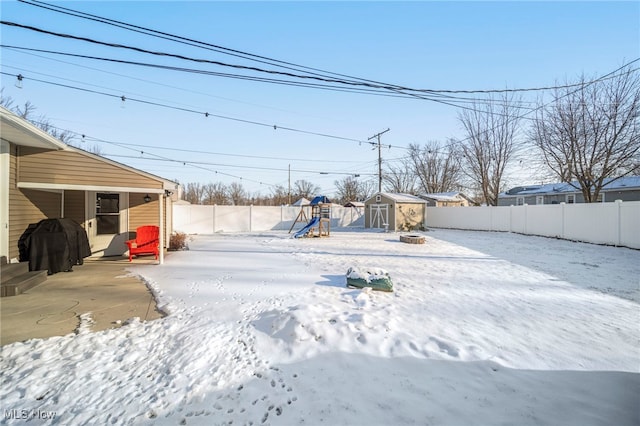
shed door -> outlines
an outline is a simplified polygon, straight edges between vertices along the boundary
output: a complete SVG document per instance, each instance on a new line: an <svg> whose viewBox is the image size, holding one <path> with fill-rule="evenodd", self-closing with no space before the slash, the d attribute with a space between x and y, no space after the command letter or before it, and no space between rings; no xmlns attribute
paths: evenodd
<svg viewBox="0 0 640 426"><path fill-rule="evenodd" d="M384 228L389 225L388 216L388 204L369 204L370 212L370 219L369 228Z"/></svg>

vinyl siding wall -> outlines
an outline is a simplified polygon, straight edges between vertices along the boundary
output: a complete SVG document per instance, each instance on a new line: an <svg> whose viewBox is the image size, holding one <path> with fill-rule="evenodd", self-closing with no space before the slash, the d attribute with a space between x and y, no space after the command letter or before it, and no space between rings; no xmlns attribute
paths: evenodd
<svg viewBox="0 0 640 426"><path fill-rule="evenodd" d="M59 184L84 185L154 188L162 189L162 182L152 179L80 153L67 151L54 151L25 147L19 147L19 174L20 182L29 182Z"/></svg>
<svg viewBox="0 0 640 426"><path fill-rule="evenodd" d="M59 193L30 190L21 190L17 188L18 161L16 156L17 146L10 144L9 177L9 230L8 234L9 244L9 259L18 258L19 254L18 247L18 240L29 225L50 217L60 217L62 195Z"/></svg>
<svg viewBox="0 0 640 426"><path fill-rule="evenodd" d="M149 194L151 201L147 203L144 202L144 196L147 194L135 193L129 194L129 230L133 232L139 227L145 225L158 225L159 221L158 212L159 194ZM172 208L171 200L168 198L163 199L164 213L164 226L163 230L165 237L165 247L169 246L170 230L172 229L171 222L171 215L166 213Z"/></svg>

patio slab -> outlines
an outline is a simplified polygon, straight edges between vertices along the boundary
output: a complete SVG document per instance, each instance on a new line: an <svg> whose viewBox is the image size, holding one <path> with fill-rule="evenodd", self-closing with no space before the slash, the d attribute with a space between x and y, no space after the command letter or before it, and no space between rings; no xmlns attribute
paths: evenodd
<svg viewBox="0 0 640 426"><path fill-rule="evenodd" d="M90 312L94 323L90 328L92 332L118 327L127 320L138 316L142 322L160 318L164 315L157 310L155 299L144 283L124 269L129 266L157 267L156 262L152 257L136 259L130 264L127 257L109 258L87 258L83 265L75 265L72 272L62 272L49 276L45 282L17 296L0 298L0 344L2 345L34 338L44 338L64 335L75 332L80 324L80 315Z"/></svg>

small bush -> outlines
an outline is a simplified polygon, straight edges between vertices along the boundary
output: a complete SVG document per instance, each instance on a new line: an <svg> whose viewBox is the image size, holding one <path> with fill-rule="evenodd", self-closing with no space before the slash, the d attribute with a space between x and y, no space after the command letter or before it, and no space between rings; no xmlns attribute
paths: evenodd
<svg viewBox="0 0 640 426"><path fill-rule="evenodd" d="M175 232L170 236L169 250L184 250L188 249L187 242L187 234L179 232Z"/></svg>

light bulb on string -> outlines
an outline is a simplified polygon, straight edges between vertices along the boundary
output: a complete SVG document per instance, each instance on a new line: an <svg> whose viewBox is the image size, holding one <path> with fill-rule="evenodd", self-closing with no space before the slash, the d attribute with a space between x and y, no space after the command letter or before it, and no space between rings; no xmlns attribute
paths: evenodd
<svg viewBox="0 0 640 426"><path fill-rule="evenodd" d="M15 83L15 87L19 88L17 89L22 89L23 87L23 76L22 74L18 74L16 77L17 79Z"/></svg>

